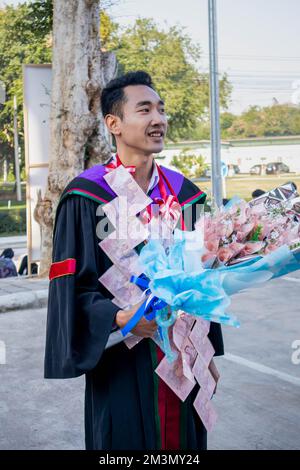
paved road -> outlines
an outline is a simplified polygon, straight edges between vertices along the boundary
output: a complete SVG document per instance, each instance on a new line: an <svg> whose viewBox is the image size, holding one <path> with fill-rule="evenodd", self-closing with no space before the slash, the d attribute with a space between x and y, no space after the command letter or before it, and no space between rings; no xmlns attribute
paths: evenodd
<svg viewBox="0 0 300 470"><path fill-rule="evenodd" d="M84 382L82 378L67 380L43 380L43 361L46 309L23 310L0 314L0 340L4 341L6 346L6 365L0 364L0 449L84 449L83 432L83 404Z"/></svg>
<svg viewBox="0 0 300 470"><path fill-rule="evenodd" d="M219 414L219 420L209 439L209 449L300 449L300 365L293 364L291 360L293 340L300 339L300 316L299 297L300 273L291 275L289 280L274 280L263 289L249 291L235 297L231 311L238 316L242 324L239 330L228 327L224 328L225 343L228 357L217 359L222 376L218 391L214 401ZM0 340L5 341L7 362L5 366L0 364L0 449L80 449L84 447L83 436L83 398L84 382L82 378L63 381L42 380L42 373L45 321L45 309L31 311L25 310L0 315Z"/></svg>
<svg viewBox="0 0 300 470"><path fill-rule="evenodd" d="M210 447L216 449L300 449L300 365L293 364L291 357L294 350L291 346L295 340L300 340L300 307L299 303L300 271L285 279L274 280L261 289L251 290L236 296L233 301L231 312L237 315L242 323L241 328L237 330L227 327L223 328L225 341L226 351L232 355L227 358L219 358L218 362L222 376L215 402L219 413L219 421L210 439Z"/></svg>

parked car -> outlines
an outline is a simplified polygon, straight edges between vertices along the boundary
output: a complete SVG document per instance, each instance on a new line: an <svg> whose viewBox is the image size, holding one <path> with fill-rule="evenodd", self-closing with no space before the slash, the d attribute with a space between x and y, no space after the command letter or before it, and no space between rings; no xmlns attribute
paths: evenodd
<svg viewBox="0 0 300 470"><path fill-rule="evenodd" d="M257 164L255 165L250 168L250 174L255 175L259 175L263 174L263 167L266 174L272 174L289 173L289 167L285 164L281 162L272 162L267 164L261 165L263 164Z"/></svg>
<svg viewBox="0 0 300 470"><path fill-rule="evenodd" d="M250 174L255 175L260 175L262 172L262 166L261 164L257 164L253 166L250 169Z"/></svg>
<svg viewBox="0 0 300 470"><path fill-rule="evenodd" d="M272 174L289 173L289 167L285 164L281 162L271 162L273 163L268 163L266 167L266 174Z"/></svg>

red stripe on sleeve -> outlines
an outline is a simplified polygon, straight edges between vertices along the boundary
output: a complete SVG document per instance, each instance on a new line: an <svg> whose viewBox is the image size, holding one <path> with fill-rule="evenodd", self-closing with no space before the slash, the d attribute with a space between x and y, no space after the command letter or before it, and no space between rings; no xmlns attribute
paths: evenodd
<svg viewBox="0 0 300 470"><path fill-rule="evenodd" d="M49 275L49 279L50 281L56 278L68 275L75 274L76 270L76 259L72 258L70 258L59 262L55 262L51 264Z"/></svg>

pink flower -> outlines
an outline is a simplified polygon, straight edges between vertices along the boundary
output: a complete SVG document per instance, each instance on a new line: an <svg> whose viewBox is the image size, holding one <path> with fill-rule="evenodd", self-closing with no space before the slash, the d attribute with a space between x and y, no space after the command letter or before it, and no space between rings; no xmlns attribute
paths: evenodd
<svg viewBox="0 0 300 470"><path fill-rule="evenodd" d="M235 257L244 249L245 245L246 244L235 242L233 242L228 245L230 246L228 246L233 253L234 258Z"/></svg>
<svg viewBox="0 0 300 470"><path fill-rule="evenodd" d="M229 261L234 255L233 251L228 247L223 247L219 249L217 254L218 258L221 263L225 263Z"/></svg>
<svg viewBox="0 0 300 470"><path fill-rule="evenodd" d="M204 246L205 244L205 248L210 252L213 252L215 255L219 247L219 239L215 238L210 239L212 240L205 241Z"/></svg>
<svg viewBox="0 0 300 470"><path fill-rule="evenodd" d="M238 243L239 242L243 242L247 239L246 238L254 228L254 223L250 222L241 226L239 231L237 231L237 235L236 233Z"/></svg>
<svg viewBox="0 0 300 470"><path fill-rule="evenodd" d="M260 241L250 241L245 244L244 249L240 252L240 256L245 256L253 254L258 252L263 249L264 245L264 243Z"/></svg>

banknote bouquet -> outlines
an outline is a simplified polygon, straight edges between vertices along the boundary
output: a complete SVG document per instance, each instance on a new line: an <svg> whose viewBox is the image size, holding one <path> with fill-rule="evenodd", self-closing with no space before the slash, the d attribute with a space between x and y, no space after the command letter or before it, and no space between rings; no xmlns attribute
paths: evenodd
<svg viewBox="0 0 300 470"><path fill-rule="evenodd" d="M162 331L170 326L176 317L176 312L183 312L202 319L239 327L239 320L228 312L232 295L250 287L260 286L267 281L291 272L300 268L300 199L292 184L286 184L248 203L236 197L223 208L204 213L197 222L193 231L189 232L176 229L173 242L166 250L160 240L149 240L139 255L145 277L149 280L147 285L151 296L168 305L169 313L165 309L157 310L156 316ZM172 355L166 331L164 335L164 349L171 361Z"/></svg>

